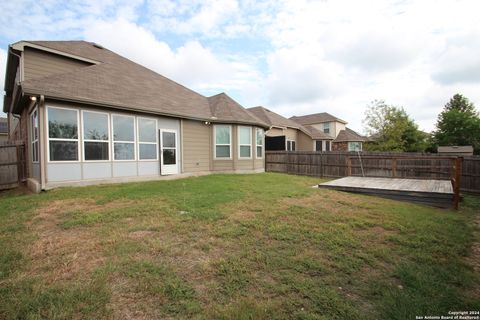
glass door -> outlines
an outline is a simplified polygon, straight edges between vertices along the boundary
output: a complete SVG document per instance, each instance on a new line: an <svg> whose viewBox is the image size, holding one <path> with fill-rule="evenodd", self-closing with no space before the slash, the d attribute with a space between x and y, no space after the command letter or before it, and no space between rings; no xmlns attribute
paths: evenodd
<svg viewBox="0 0 480 320"><path fill-rule="evenodd" d="M160 158L161 164L161 175L178 174L178 162L177 139L177 132L174 130L160 129L160 142L161 146L160 150L161 154Z"/></svg>

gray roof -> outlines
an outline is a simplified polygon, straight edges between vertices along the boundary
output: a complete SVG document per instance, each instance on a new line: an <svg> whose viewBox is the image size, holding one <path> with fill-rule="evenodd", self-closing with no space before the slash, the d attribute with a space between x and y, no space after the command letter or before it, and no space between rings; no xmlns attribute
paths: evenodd
<svg viewBox="0 0 480 320"><path fill-rule="evenodd" d="M346 124L347 122L332 115L328 113L324 112L320 113L312 114L300 116L294 116L290 118L290 119L303 125L312 124L322 123L327 122L331 122L335 121Z"/></svg>
<svg viewBox="0 0 480 320"><path fill-rule="evenodd" d="M346 130L341 130L333 142L362 142L367 141L367 138L359 134L353 130L348 128L344 129Z"/></svg>
<svg viewBox="0 0 480 320"><path fill-rule="evenodd" d="M251 108L247 109L247 110L255 115L270 126L279 127L287 127L297 129L303 132L309 136L313 139L323 139L332 140L332 137L311 126L304 126L296 122L282 116L268 109L261 106Z"/></svg>
<svg viewBox="0 0 480 320"><path fill-rule="evenodd" d="M247 110L255 115L266 123L271 126L280 127L288 127L298 129L301 125L298 123L284 117L268 109L261 106L249 108Z"/></svg>
<svg viewBox="0 0 480 320"><path fill-rule="evenodd" d="M55 74L44 77L26 80L21 83L22 88L26 94L35 95L43 94L48 98L88 103L109 107L160 114L164 115L217 122L227 122L252 124L267 127L264 122L253 116L237 103L230 98L230 102L226 103L227 99L222 97L221 108L215 96L208 98L153 71L129 60L107 49L86 41L27 41L25 45L33 44L97 62L85 67L76 68L67 73Z"/></svg>
<svg viewBox="0 0 480 320"><path fill-rule="evenodd" d="M0 117L0 134L7 134L8 132L8 127L7 118L3 117Z"/></svg>

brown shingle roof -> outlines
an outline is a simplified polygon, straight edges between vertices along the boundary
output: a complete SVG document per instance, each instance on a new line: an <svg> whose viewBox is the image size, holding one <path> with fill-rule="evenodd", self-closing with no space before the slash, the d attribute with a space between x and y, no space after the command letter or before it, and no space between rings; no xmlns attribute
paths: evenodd
<svg viewBox="0 0 480 320"><path fill-rule="evenodd" d="M252 113L265 122L270 126L281 127L288 127L298 129L301 125L274 112L268 109L261 106L249 108L247 110Z"/></svg>
<svg viewBox="0 0 480 320"><path fill-rule="evenodd" d="M323 113L319 113L306 115L302 116L294 116L290 118L290 119L303 125L312 124L335 121L340 122L346 124L347 122L336 117L328 113L324 112Z"/></svg>
<svg viewBox="0 0 480 320"><path fill-rule="evenodd" d="M367 140L367 139L353 130L346 128L345 130L341 130L336 138L333 142L363 142Z"/></svg>
<svg viewBox="0 0 480 320"><path fill-rule="evenodd" d="M223 122L234 122L254 124L266 127L265 123L247 112L244 108L230 98L228 103L218 104L213 100L191 90L151 70L129 60L105 48L100 48L92 43L83 41L30 41L30 43L66 53L101 62L90 66L75 69L68 73L56 74L40 78L26 80L21 85L26 94L42 94L47 97L96 104L105 106L118 107L123 109L141 111L186 118L193 119ZM221 108L212 107L212 100L215 105L221 105Z"/></svg>
<svg viewBox="0 0 480 320"><path fill-rule="evenodd" d="M278 127L288 127L300 130L309 136L313 139L325 139L332 140L333 138L326 134L318 130L311 126L304 126L296 122L286 118L278 114L263 107L260 106L247 109L249 111L268 124L268 125Z"/></svg>
<svg viewBox="0 0 480 320"><path fill-rule="evenodd" d="M265 126L269 125L264 121L244 108L225 93L221 93L207 98L209 103L210 109L212 116L218 119L224 120L228 120L229 122L250 123L261 123Z"/></svg>
<svg viewBox="0 0 480 320"><path fill-rule="evenodd" d="M306 126L302 126L307 130L308 130L310 137L315 140L333 140L333 137L309 125L304 125Z"/></svg>

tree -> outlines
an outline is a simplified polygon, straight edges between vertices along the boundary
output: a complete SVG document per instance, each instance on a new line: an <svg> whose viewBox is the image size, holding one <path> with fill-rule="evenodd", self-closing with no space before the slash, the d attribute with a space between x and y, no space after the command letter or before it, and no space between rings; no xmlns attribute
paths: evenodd
<svg viewBox="0 0 480 320"><path fill-rule="evenodd" d="M475 154L480 154L480 118L479 113L475 110L475 106L467 98L460 94L455 94L445 106L442 112L438 115L436 129L433 135L433 142L435 146L469 145L473 146Z"/></svg>
<svg viewBox="0 0 480 320"><path fill-rule="evenodd" d="M402 107L397 107L388 105L382 100L374 100L367 108L363 122L367 132L373 141L366 144L364 149L374 151L388 151L411 152L420 152L425 150L427 146L427 142L428 134L422 132Z"/></svg>

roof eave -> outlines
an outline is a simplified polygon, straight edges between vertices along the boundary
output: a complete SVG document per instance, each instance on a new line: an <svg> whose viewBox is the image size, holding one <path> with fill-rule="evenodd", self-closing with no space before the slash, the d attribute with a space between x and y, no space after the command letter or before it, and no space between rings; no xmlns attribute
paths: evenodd
<svg viewBox="0 0 480 320"><path fill-rule="evenodd" d="M269 126L265 124L261 123L257 123L252 121L243 121L220 119L216 119L214 120L209 117L195 117L186 115L164 112L160 112L152 110L148 110L141 108L137 108L129 106L118 104L106 103L95 101L89 99L85 99L73 98L65 96L50 94L45 92L39 91L32 89L24 88L24 95L44 95L45 98L50 99L70 102L87 104L107 108L113 108L136 112L140 112L158 115L191 120L200 121L204 121L214 123L227 123L244 124L248 124L258 126L264 128L268 128Z"/></svg>

